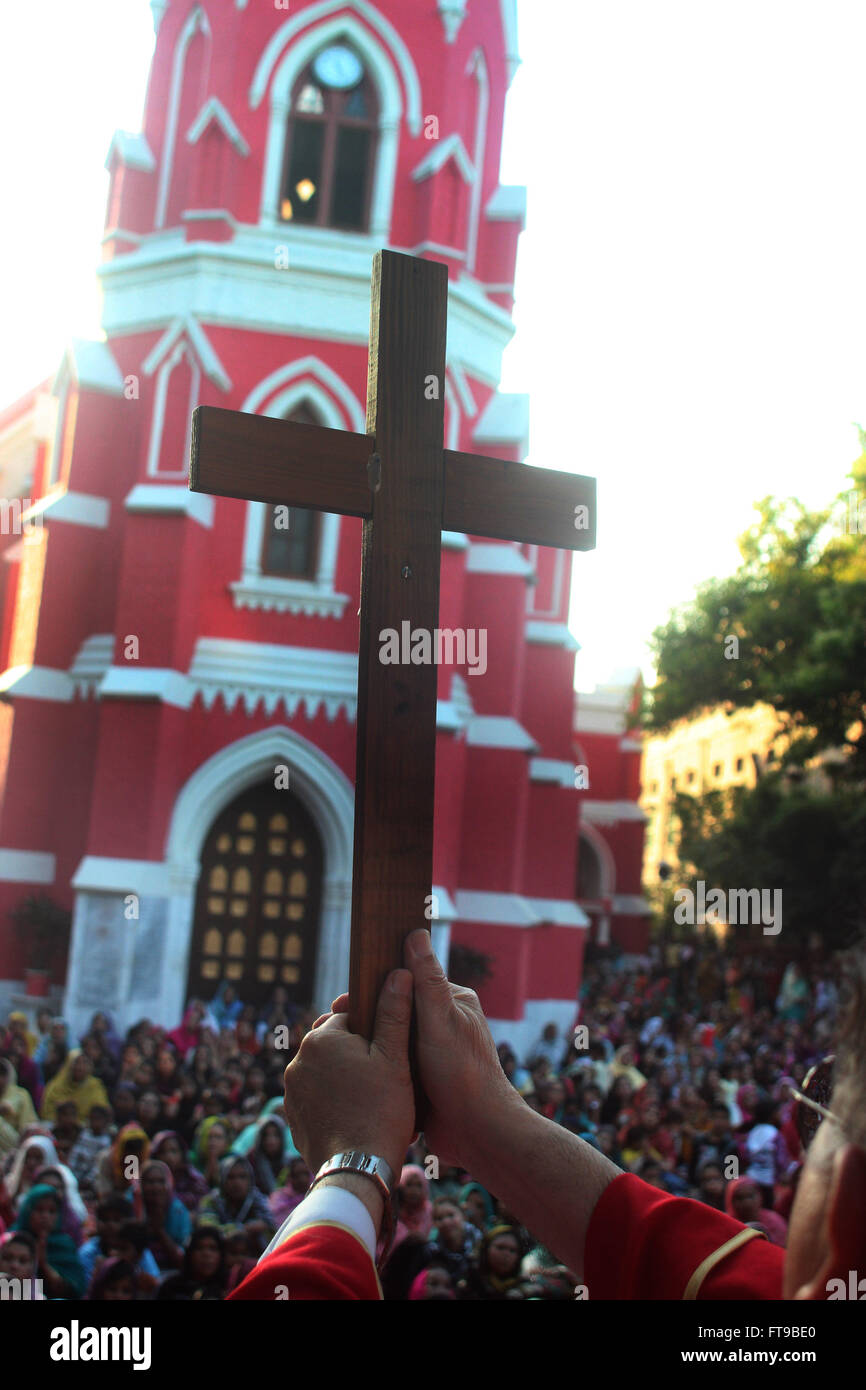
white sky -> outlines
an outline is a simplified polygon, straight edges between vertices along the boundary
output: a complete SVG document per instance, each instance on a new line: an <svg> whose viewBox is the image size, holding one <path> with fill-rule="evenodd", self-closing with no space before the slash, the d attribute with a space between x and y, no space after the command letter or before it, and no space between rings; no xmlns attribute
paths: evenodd
<svg viewBox="0 0 866 1390"><path fill-rule="evenodd" d="M753 499L770 492L820 505L841 488L859 445L851 422L866 417L866 263L864 202L866 5L845 0L651 0L520 0L522 66L509 99L502 178L529 187L529 221L519 254L517 337L507 354L503 387L532 393L532 462L598 476L600 510L598 551L577 557L572 626L581 644L579 684L591 684L615 667L645 662L644 640L703 577L728 572L737 565L736 536L749 523ZM67 337L99 333L95 283L107 180L102 164L114 128L138 129L153 35L148 0L40 0L39 4L4 6L0 23L0 110L7 198L0 235L3 329L0 351L0 402L8 402L55 368Z"/></svg>

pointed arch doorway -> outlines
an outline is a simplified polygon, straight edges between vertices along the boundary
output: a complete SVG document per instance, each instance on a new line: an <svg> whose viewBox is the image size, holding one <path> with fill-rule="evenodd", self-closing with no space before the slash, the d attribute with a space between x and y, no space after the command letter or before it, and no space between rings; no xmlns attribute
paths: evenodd
<svg viewBox="0 0 866 1390"><path fill-rule="evenodd" d="M254 784L233 799L215 819L204 842L196 896L187 985L187 997L211 998L222 978L234 985L243 1004L263 1004L278 984L287 989L291 1001L306 1007L313 997L318 946L323 867L323 847L316 825L303 803L289 791L276 789L271 781Z"/></svg>

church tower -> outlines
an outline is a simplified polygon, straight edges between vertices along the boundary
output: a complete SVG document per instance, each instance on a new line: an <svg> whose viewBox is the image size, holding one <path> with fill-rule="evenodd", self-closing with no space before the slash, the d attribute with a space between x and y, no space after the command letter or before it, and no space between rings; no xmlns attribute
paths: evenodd
<svg viewBox="0 0 866 1390"><path fill-rule="evenodd" d="M371 258L383 246L446 262L450 274L447 377L444 387L447 447L521 460L527 451L528 399L498 392L503 352L512 335L513 273L525 209L525 190L498 183L505 97L517 65L516 0L304 0L268 5L242 0L151 0L157 37L141 133L116 132L107 157L110 180L100 281L105 342L71 344L54 384L58 423L34 476L33 529L10 562L2 643L6 779L0 829L0 912L41 891L74 911L64 1010L74 1029L107 1007L126 1025L144 1015L173 1025L189 996L210 997L225 977L247 1002L262 1002L280 985L298 1002L326 1008L348 977L360 521L280 508L188 492L189 415L199 403L364 432ZM490 957L492 976L480 991L495 1032L523 1048L549 1020L571 1024L587 919L575 901L577 803L572 775L573 639L566 627L571 555L449 533L443 539L441 627L486 630L486 663L439 668L434 938L442 955L455 944ZM14 939L0 942L0 988L12 993L23 964Z"/></svg>

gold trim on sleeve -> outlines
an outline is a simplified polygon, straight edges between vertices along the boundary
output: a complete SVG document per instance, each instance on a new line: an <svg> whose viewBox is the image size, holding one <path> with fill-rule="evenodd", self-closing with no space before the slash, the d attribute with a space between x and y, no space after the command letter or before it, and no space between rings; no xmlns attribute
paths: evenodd
<svg viewBox="0 0 866 1390"><path fill-rule="evenodd" d="M755 1237L766 1239L763 1233L753 1228L746 1228L740 1232L708 1255L699 1265L690 1277L682 1297L682 1301L695 1300L702 1284L706 1277L715 1266L729 1254Z"/></svg>

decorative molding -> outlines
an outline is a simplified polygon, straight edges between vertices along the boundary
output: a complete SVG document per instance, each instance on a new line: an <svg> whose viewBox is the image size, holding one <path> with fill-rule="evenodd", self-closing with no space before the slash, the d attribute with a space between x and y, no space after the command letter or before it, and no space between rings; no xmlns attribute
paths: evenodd
<svg viewBox="0 0 866 1390"><path fill-rule="evenodd" d="M438 9L443 25L447 44L453 44L467 15L467 7L466 0L438 0Z"/></svg>
<svg viewBox="0 0 866 1390"><path fill-rule="evenodd" d="M517 0L500 0L500 4L505 51L507 78L509 86L521 62L518 41L518 25Z"/></svg>
<svg viewBox="0 0 866 1390"><path fill-rule="evenodd" d="M518 549L507 543L472 543L468 546L466 569L468 573L507 575L520 576L530 581L535 575L535 570Z"/></svg>
<svg viewBox="0 0 866 1390"><path fill-rule="evenodd" d="M192 703L195 692L186 676L171 668L145 667L130 663L122 667L113 665L108 668L99 690L100 698L155 700L182 709L188 709Z"/></svg>
<svg viewBox="0 0 866 1390"><path fill-rule="evenodd" d="M158 34L161 23L169 4L169 0L150 0L150 6L152 13L154 29L155 34Z"/></svg>
<svg viewBox="0 0 866 1390"><path fill-rule="evenodd" d="M143 132L131 133L117 129L113 135L105 161L105 168L110 169L113 158L117 156L125 167L150 173L156 169L156 161Z"/></svg>
<svg viewBox="0 0 866 1390"><path fill-rule="evenodd" d="M18 698L39 699L65 703L71 701L74 691L73 683L66 672L47 667L20 665L8 669L0 675L0 695Z"/></svg>
<svg viewBox="0 0 866 1390"><path fill-rule="evenodd" d="M161 153L154 225L157 230L164 226L172 172L185 62L187 50L195 34L200 31L210 37L211 29L207 16L201 5L197 5L188 16L179 36L173 53L168 102L168 111Z"/></svg>
<svg viewBox="0 0 866 1390"><path fill-rule="evenodd" d="M620 751L628 753L642 753L644 746L642 741L638 739L628 738L621 738L619 745Z"/></svg>
<svg viewBox="0 0 866 1390"><path fill-rule="evenodd" d="M170 514L186 515L208 529L212 527L214 514L215 498L209 494L193 493L182 484L137 484L127 496L124 503L125 509L133 513Z"/></svg>
<svg viewBox="0 0 866 1390"><path fill-rule="evenodd" d="M113 633L106 634L94 634L82 643L69 670L69 676L73 684L75 693L84 697L97 691L112 662L115 638Z"/></svg>
<svg viewBox="0 0 866 1390"><path fill-rule="evenodd" d="M529 395L524 393L501 393L497 391L491 397L473 433L473 442L480 445L506 445L518 448L522 460L529 451Z"/></svg>
<svg viewBox="0 0 866 1390"><path fill-rule="evenodd" d="M526 622L524 631L527 642L533 644L560 646L567 650L576 652L580 650L580 645L575 638L566 624L549 622L542 620L531 619Z"/></svg>
<svg viewBox="0 0 866 1390"><path fill-rule="evenodd" d="M55 881L56 869L56 857L53 853L0 848L0 881L7 882L51 884Z"/></svg>
<svg viewBox="0 0 866 1390"><path fill-rule="evenodd" d="M543 758L531 758L530 763L530 781L538 783L552 784L565 788L574 789L574 764L567 761Z"/></svg>
<svg viewBox="0 0 866 1390"><path fill-rule="evenodd" d="M234 606L238 609L284 613L290 613L297 616L342 618L349 599L348 595L336 593L332 588L301 580L284 579L261 574L230 583ZM261 504L249 503L250 509Z"/></svg>
<svg viewBox="0 0 866 1390"><path fill-rule="evenodd" d="M289 44L296 50L301 44L292 42L300 31L312 25L317 26L311 35L305 35L305 40L313 38L315 47L322 46L351 25L353 38L367 33L352 16L343 15L329 24L318 24L336 11L352 9L373 29L390 49L401 75L406 94L408 127L411 135L416 138L422 131L421 88L417 70L410 51L396 29L374 5L365 0L320 0L285 22L270 40L258 63L249 92L249 104L253 110L260 105L280 56ZM306 53L301 67L306 65Z"/></svg>
<svg viewBox="0 0 866 1390"><path fill-rule="evenodd" d="M65 490L56 490L48 494L22 513L22 524L41 514L49 523L60 522L97 529L107 529L109 522L111 505L109 499Z"/></svg>
<svg viewBox="0 0 866 1390"><path fill-rule="evenodd" d="M235 232L240 225L233 215L228 210L216 208L198 209L194 208L182 211L179 218L182 223L221 222Z"/></svg>
<svg viewBox="0 0 866 1390"><path fill-rule="evenodd" d="M590 919L576 901L533 898L527 899L543 925L567 926L587 928L591 925Z"/></svg>
<svg viewBox="0 0 866 1390"><path fill-rule="evenodd" d="M356 653L213 638L199 638L190 664L189 683L194 692L200 694L206 708L211 708L218 697L222 697L228 709L233 709L239 701L250 715L262 700L266 713L272 714L281 703L291 718L303 706L308 718L313 719L323 707L328 719L333 721L341 710L353 721L357 707L357 657Z"/></svg>
<svg viewBox="0 0 866 1390"><path fill-rule="evenodd" d="M216 123L233 146L242 157L248 157L250 148L232 117L217 96L211 96L206 102L186 133L186 140L191 144L196 144L212 121Z"/></svg>
<svg viewBox="0 0 866 1390"><path fill-rule="evenodd" d="M461 261L465 261L466 257L465 251L429 240L425 240L408 249L408 254L419 256L430 254L439 257Z"/></svg>
<svg viewBox="0 0 866 1390"><path fill-rule="evenodd" d="M549 924L587 928L590 924L590 920L575 901L568 900L531 898L518 894L458 890L455 895L458 917L462 921L514 927L536 927Z"/></svg>
<svg viewBox="0 0 866 1390"><path fill-rule="evenodd" d="M105 394L122 397L124 393L124 378L107 342L103 341L73 338L66 349L52 386L52 394L58 394L67 373L71 373L80 389L94 390Z"/></svg>
<svg viewBox="0 0 866 1390"><path fill-rule="evenodd" d="M448 161L453 159L465 183L472 184L475 178L475 169L459 134L454 133L443 140L436 142L428 154L412 171L411 177L414 182L421 182L439 172Z"/></svg>
<svg viewBox="0 0 866 1390"><path fill-rule="evenodd" d="M136 893L142 896L167 897L174 891L169 880L168 866L163 862L93 856L86 856L80 863L71 880L71 886L78 891L105 892L125 894Z"/></svg>
<svg viewBox="0 0 866 1390"><path fill-rule="evenodd" d="M437 729L457 733L459 737L464 733L474 715L474 709L466 680L454 671L452 675L450 695L447 701L437 701Z"/></svg>
<svg viewBox="0 0 866 1390"><path fill-rule="evenodd" d="M645 898L641 894L632 895L624 894L622 895L614 895L612 899L612 909L614 914L652 916L652 908Z"/></svg>
<svg viewBox="0 0 866 1390"><path fill-rule="evenodd" d="M517 185L499 185L485 205L485 218L489 221L519 222L521 227L525 226L527 210L527 190L525 186Z"/></svg>
<svg viewBox="0 0 866 1390"><path fill-rule="evenodd" d="M546 609L540 606L538 588L531 589L527 595L527 613L535 618L558 619L562 609L563 589L568 566L568 552L558 549L554 552L553 569L553 580L549 605ZM528 549L530 562L537 568L540 547L532 544Z"/></svg>
<svg viewBox="0 0 866 1390"><path fill-rule="evenodd" d="M470 543L468 537L465 533L461 533L450 531L443 531L441 534L441 545L442 549L461 550L463 551L468 550Z"/></svg>
<svg viewBox="0 0 866 1390"><path fill-rule="evenodd" d="M580 819L594 825L612 825L623 822L646 822L649 818L644 810L636 803L623 800L613 801L587 800L580 801Z"/></svg>
<svg viewBox="0 0 866 1390"><path fill-rule="evenodd" d="M102 263L97 272L103 292L103 328L110 337L154 331L190 312L209 326L321 339L329 343L350 343L366 349L369 335L370 260L382 243L373 236L332 232L284 224L267 227L241 226L231 242L186 242L183 228L174 228L122 256ZM495 389L500 379L503 353L515 332L509 313L487 297L471 276L449 284L449 347L452 360L458 360L474 380ZM288 249L292 272L275 271L275 248L283 243Z"/></svg>
<svg viewBox="0 0 866 1390"><path fill-rule="evenodd" d="M457 918L458 914L456 905L446 889L440 885L434 884L431 889L437 900L438 915L431 920L431 926L437 922L442 923L451 923Z"/></svg>
<svg viewBox="0 0 866 1390"><path fill-rule="evenodd" d="M538 745L529 733L513 717L497 716L473 716L467 726L467 744L474 747L495 748L535 753L539 751Z"/></svg>
<svg viewBox="0 0 866 1390"><path fill-rule="evenodd" d="M202 327L193 314L185 314L174 319L141 365L146 375L152 375L176 345L184 339L189 343L202 370L224 392L231 391L232 383Z"/></svg>
<svg viewBox="0 0 866 1390"><path fill-rule="evenodd" d="M474 418L478 412L478 407L471 390L467 376L460 362L448 360L448 369L452 377L460 399L464 414L470 418Z"/></svg>
<svg viewBox="0 0 866 1390"><path fill-rule="evenodd" d="M261 412L261 407L279 389L287 386L298 378L310 376L328 393L334 397L344 409L351 429L364 434L366 422L364 409L352 390L329 364L314 355L309 355L303 358L297 359L277 369L259 383L247 396L240 408L242 413L272 413L275 409L274 402L270 403L266 412ZM326 405L317 393L315 402L323 409L327 409L329 418L326 422L333 428L345 428L344 421L330 425L331 418L336 419L332 408Z"/></svg>
<svg viewBox="0 0 866 1390"><path fill-rule="evenodd" d="M475 131L473 187L470 204L467 251L467 271L475 273L477 250L480 227L480 210L485 161L485 156L490 99L490 85L488 69L483 49L479 46L473 53L467 67L467 75L475 76L478 88Z"/></svg>

